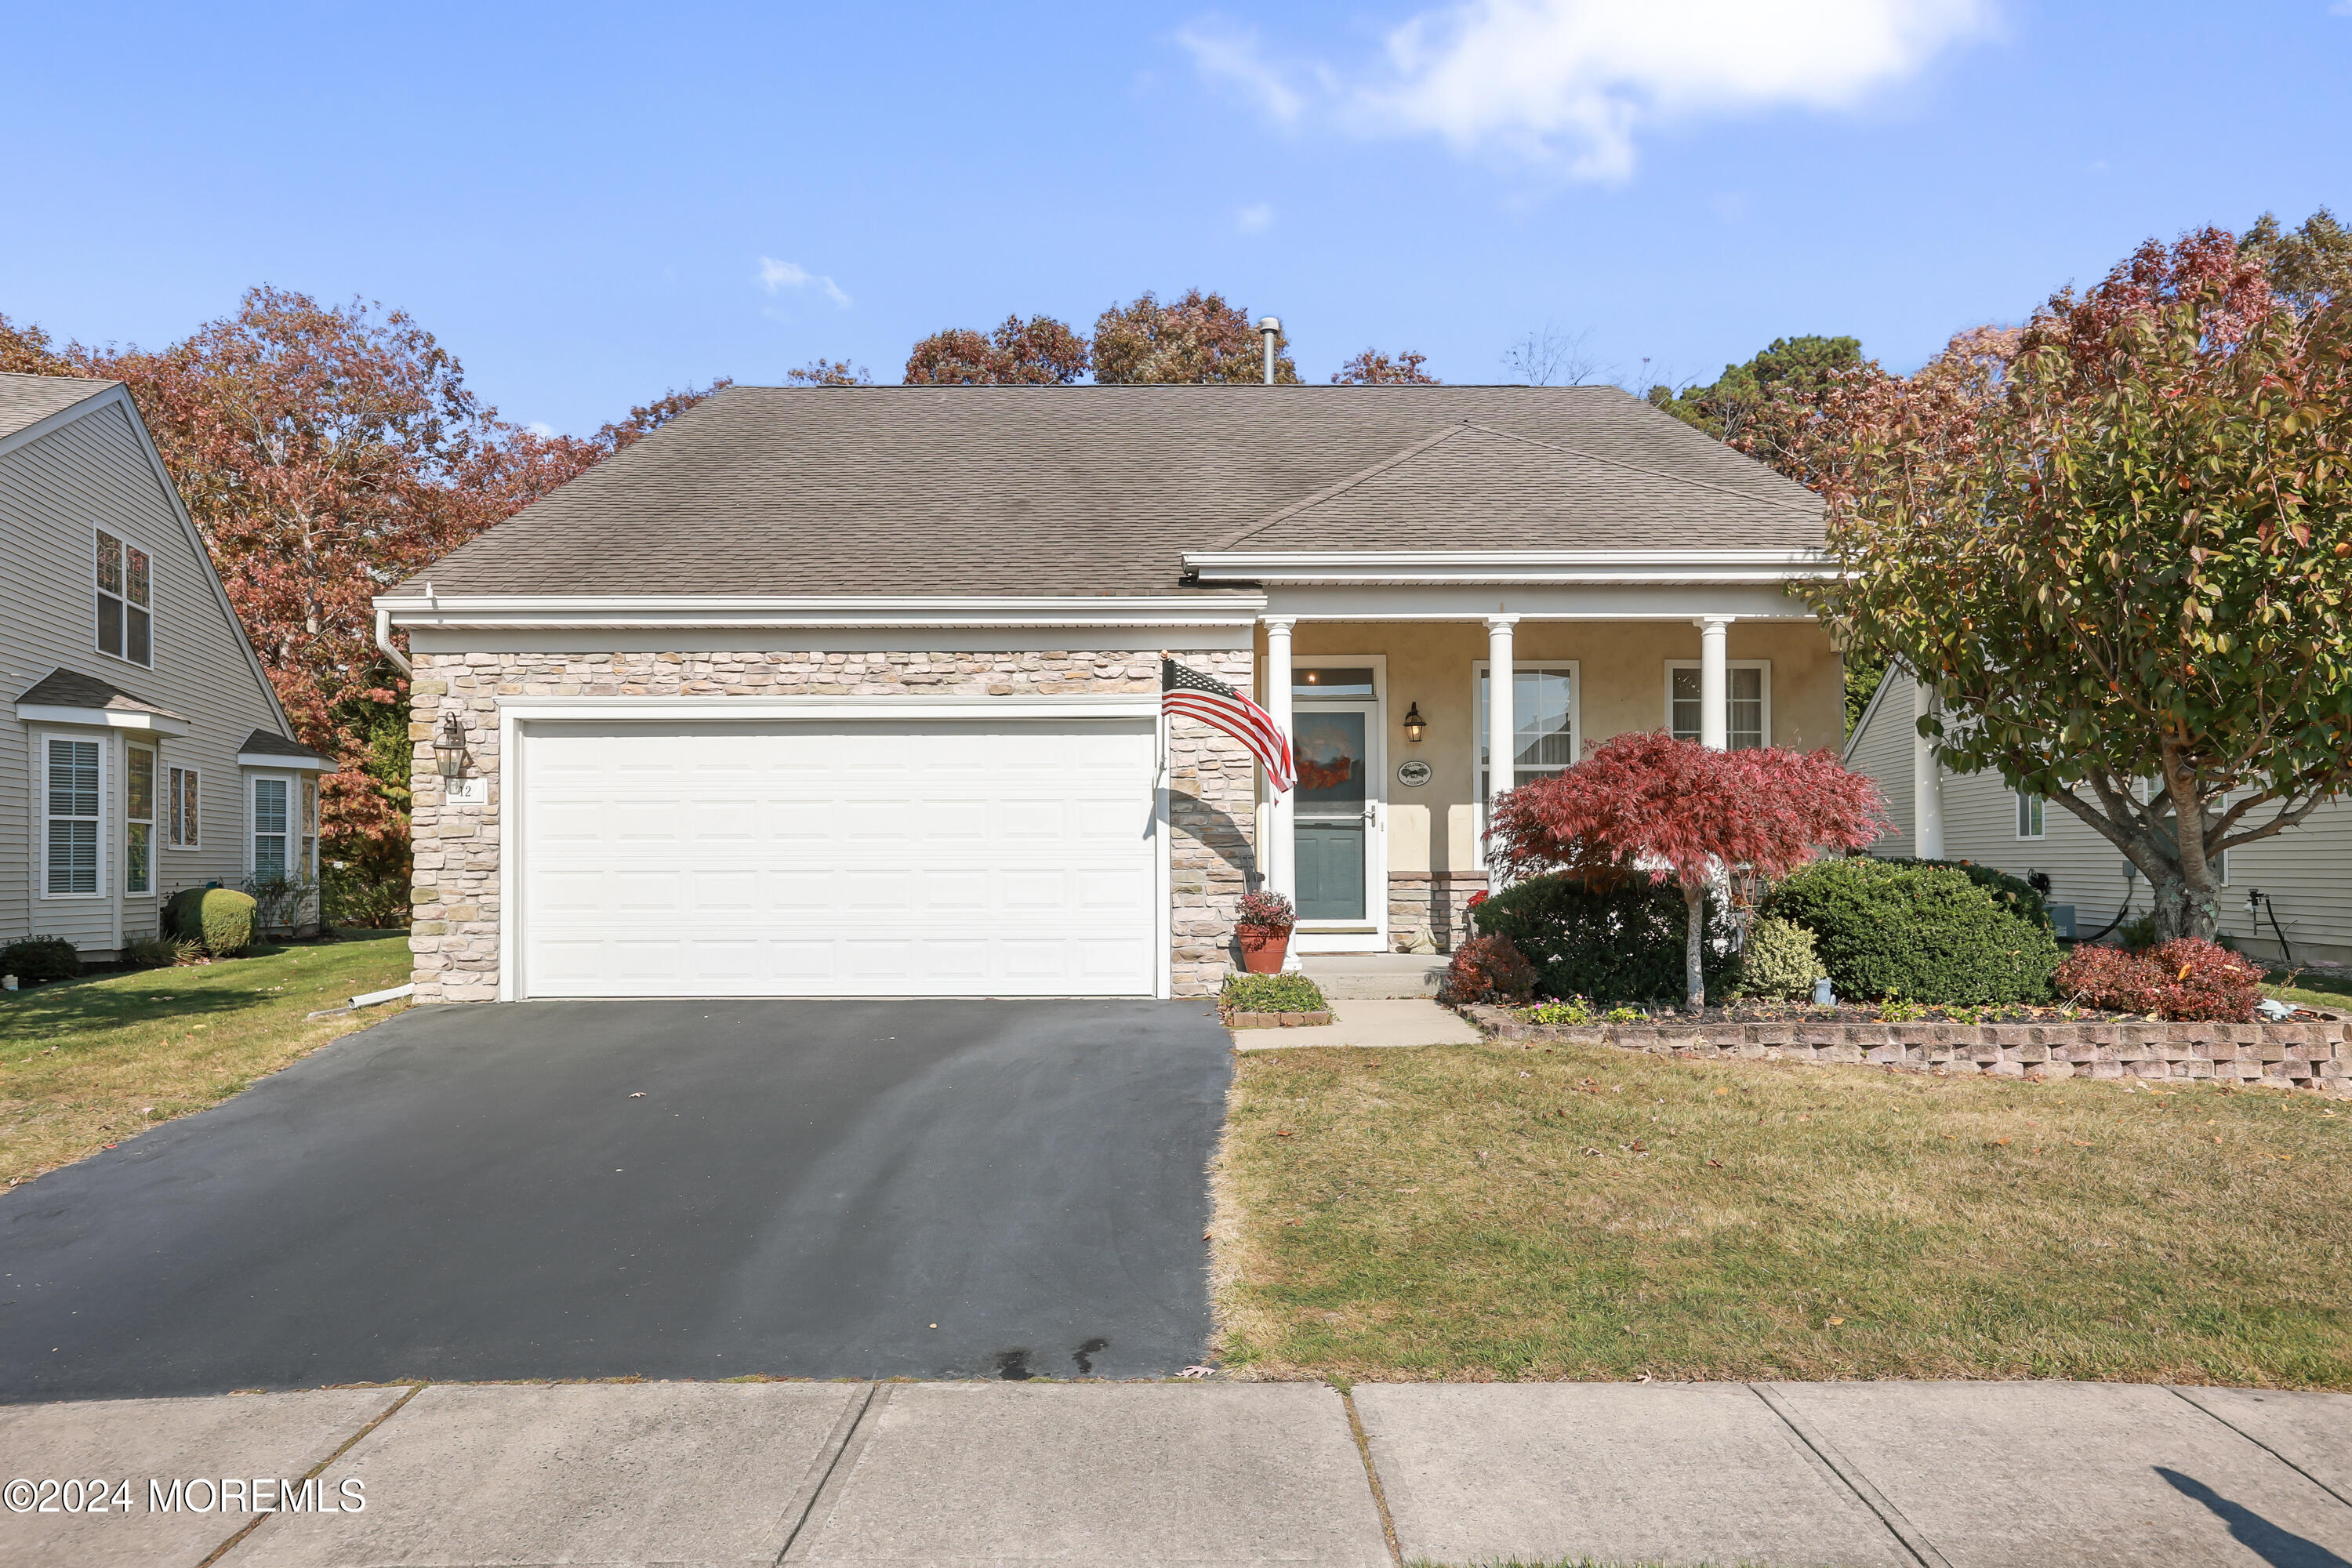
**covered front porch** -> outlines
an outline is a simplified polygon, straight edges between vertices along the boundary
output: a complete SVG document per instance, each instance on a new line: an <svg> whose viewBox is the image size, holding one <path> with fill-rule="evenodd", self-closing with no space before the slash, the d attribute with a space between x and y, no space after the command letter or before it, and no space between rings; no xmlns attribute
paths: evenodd
<svg viewBox="0 0 2352 1568"><path fill-rule="evenodd" d="M1483 838L1494 795L1571 764L1591 745L1624 731L1664 729L1712 746L1838 746L1843 741L1843 682L1839 658L1820 624L1777 590L1714 595L1719 614L1643 614L1638 603L1560 605L1559 593L1482 595L1496 608L1475 615L1428 608L1377 616L1349 612L1352 595L1273 590L1256 636L1257 699L1293 738L1298 787L1277 797L1260 786L1256 829L1267 885L1295 900L1298 919L1291 950L1302 953L1446 952L1467 932L1466 907L1488 885ZM1492 735L1513 736L1508 770L1495 768Z"/></svg>

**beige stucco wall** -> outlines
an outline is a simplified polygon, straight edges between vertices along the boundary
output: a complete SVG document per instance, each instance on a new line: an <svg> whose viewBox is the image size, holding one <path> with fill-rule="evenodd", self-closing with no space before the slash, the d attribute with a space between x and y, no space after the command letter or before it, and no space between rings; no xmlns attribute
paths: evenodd
<svg viewBox="0 0 2352 1568"><path fill-rule="evenodd" d="M414 750L413 976L418 1002L491 1001L499 994L503 884L500 698L609 696L1002 696L1157 692L1158 659L1149 652L1075 650L1004 652L416 653L410 731ZM1252 842L1255 762L1238 741L1187 719L1171 722L1169 739L1172 989L1179 996L1212 995L1222 983L1237 903L1255 871ZM431 744L444 715L451 712L466 731L472 767L488 784L480 804L445 801ZM1254 678L1247 651L1186 652L1185 661L1244 689Z"/></svg>
<svg viewBox="0 0 2352 1568"><path fill-rule="evenodd" d="M1475 666L1486 658L1489 642L1483 622L1299 622L1293 634L1294 665L1352 655L1385 655L1387 669L1389 869L1391 877L1471 875L1475 870ZM1516 627L1515 661L1522 665L1576 660L1582 688L1579 703L1583 742L1601 742L1619 733L1661 728L1666 721L1668 661L1700 658L1700 629L1689 622L1524 622ZM1843 683L1840 658L1815 622L1735 622L1727 631L1727 658L1769 662L1770 743L1808 749L1839 746L1843 741ZM1408 758L1427 762L1433 772L1430 784L1414 790L1396 783L1395 767ZM1418 746L1404 740L1402 719L1415 702L1429 725Z"/></svg>

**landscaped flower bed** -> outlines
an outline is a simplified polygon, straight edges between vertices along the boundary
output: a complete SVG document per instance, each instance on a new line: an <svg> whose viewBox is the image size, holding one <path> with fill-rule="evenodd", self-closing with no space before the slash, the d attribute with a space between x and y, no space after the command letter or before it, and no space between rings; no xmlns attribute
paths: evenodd
<svg viewBox="0 0 2352 1568"><path fill-rule="evenodd" d="M1864 1009L1795 1009L1785 1018L1742 1017L1746 1005L1722 1016L1672 1014L1643 1020L1547 1025L1530 1022L1528 1010L1477 1005L1462 1009L1490 1038L1528 1047L1555 1042L1596 1045L1706 1059L1726 1058L1879 1065L1896 1069L2042 1079L2071 1078L2215 1080L2352 1095L2352 1025L2334 1015L2285 1023L2153 1022L2117 1015L2100 1016L2054 1007L2003 1009L2034 1016L2013 1022L1885 1021L1837 1016Z"/></svg>
<svg viewBox="0 0 2352 1568"><path fill-rule="evenodd" d="M1319 1026L1332 1022L1328 1005L1315 982L1301 973L1228 974L1220 994L1220 1011L1226 1026L1235 1028Z"/></svg>

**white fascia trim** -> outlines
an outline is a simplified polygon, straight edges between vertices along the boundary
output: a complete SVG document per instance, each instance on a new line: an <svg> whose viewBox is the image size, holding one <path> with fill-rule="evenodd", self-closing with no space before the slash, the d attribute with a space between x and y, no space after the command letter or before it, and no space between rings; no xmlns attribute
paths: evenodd
<svg viewBox="0 0 2352 1568"><path fill-rule="evenodd" d="M1129 695L930 697L889 698L826 696L754 698L734 697L588 696L569 698L509 697L497 700L501 712L520 721L613 717L654 720L671 718L885 720L970 720L996 717L1151 720L1160 713L1160 700L1155 692Z"/></svg>
<svg viewBox="0 0 2352 1568"><path fill-rule="evenodd" d="M166 737L184 737L193 731L188 722L165 715L141 711L19 703L13 706L16 719L26 722L70 725L148 731Z"/></svg>
<svg viewBox="0 0 2352 1568"><path fill-rule="evenodd" d="M236 760L241 768L297 772L323 773L338 771L336 764L316 758L298 758L274 753L239 752Z"/></svg>
<svg viewBox="0 0 2352 1568"><path fill-rule="evenodd" d="M1505 582L1577 584L1638 583L1766 584L1835 577L1837 563L1819 551L1717 550L1682 551L1193 552L1183 554L1184 564L1203 583L1475 583Z"/></svg>
<svg viewBox="0 0 2352 1568"><path fill-rule="evenodd" d="M406 626L549 628L594 626L701 627L1176 626L1246 626L1265 605L1263 595L1239 593L1218 595L1150 596L751 595L466 595L376 598L373 605L388 624Z"/></svg>

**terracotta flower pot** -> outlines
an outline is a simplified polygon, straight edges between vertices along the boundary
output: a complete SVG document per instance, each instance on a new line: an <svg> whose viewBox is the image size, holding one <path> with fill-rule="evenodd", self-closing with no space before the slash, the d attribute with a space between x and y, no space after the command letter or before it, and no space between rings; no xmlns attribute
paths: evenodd
<svg viewBox="0 0 2352 1568"><path fill-rule="evenodd" d="M1288 929L1247 925L1235 927L1244 966L1246 972L1253 973L1273 973L1280 972L1285 959L1289 933Z"/></svg>

